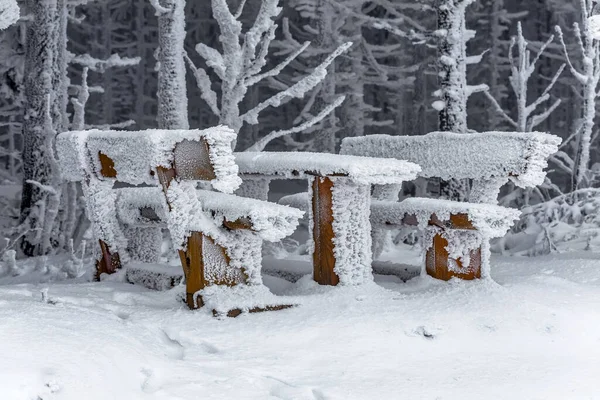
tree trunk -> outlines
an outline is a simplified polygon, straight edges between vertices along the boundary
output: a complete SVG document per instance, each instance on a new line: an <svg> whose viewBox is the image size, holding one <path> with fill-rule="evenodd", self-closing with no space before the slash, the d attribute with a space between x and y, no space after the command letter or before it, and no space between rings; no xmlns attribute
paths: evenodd
<svg viewBox="0 0 600 400"><path fill-rule="evenodd" d="M21 222L28 225L29 231L24 237L21 243L22 252L28 256L46 254L50 249L42 243L45 239L41 235L51 233L56 217L55 202L50 198L54 195L29 182L33 181L45 186L53 186L58 191L55 180L56 173L52 145L55 133L63 131L68 123L66 115L66 109L68 81L66 75L66 15L65 0L50 0L46 1L28 0L27 9L32 18L27 28L25 63L25 118L23 126L24 147L23 152L23 184L21 208Z"/></svg>
<svg viewBox="0 0 600 400"><path fill-rule="evenodd" d="M189 129L187 93L186 88L186 74L184 60L185 20L185 0L161 0L159 5L170 10L159 15L159 55L158 59L159 65L158 102L158 125L160 129Z"/></svg>

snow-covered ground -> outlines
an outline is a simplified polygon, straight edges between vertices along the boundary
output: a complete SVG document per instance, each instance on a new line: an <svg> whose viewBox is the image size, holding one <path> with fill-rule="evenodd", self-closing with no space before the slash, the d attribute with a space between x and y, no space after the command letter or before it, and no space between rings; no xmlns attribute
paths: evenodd
<svg viewBox="0 0 600 400"><path fill-rule="evenodd" d="M294 284L269 276L264 280L278 294L292 295L299 306L288 310L241 316L235 319L215 319L205 311L189 312L177 299L177 289L167 292L153 292L140 287L116 282L90 283L18 283L11 279L0 280L0 400L111 399L286 399L294 400L411 399L600 399L600 255L574 254L535 258L494 257L492 265L495 282L437 282L423 277L404 283L394 277L377 276L377 286L350 289L315 287L306 277Z"/></svg>

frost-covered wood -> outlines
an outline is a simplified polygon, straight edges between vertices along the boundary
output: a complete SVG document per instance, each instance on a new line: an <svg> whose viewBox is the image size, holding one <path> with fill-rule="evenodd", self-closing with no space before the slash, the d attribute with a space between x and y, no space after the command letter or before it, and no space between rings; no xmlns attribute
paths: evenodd
<svg viewBox="0 0 600 400"><path fill-rule="evenodd" d="M348 138L343 140L341 152L345 154L406 160L420 165L422 170L419 176L428 178L435 177L445 179L487 179L504 177L506 181L510 180L520 187L528 187L542 184L545 176L544 168L548 165L547 159L558 150L561 139L555 136L543 133L499 132L491 132L464 134L444 132L435 132L422 136L399 136L375 135L359 138Z"/></svg>
<svg viewBox="0 0 600 400"><path fill-rule="evenodd" d="M313 176L345 176L361 184L398 184L411 179L420 171L420 167L412 163L400 160L385 160L368 157L302 152L262 152L258 153L242 152L234 155L241 174L256 175L278 179L295 179Z"/></svg>
<svg viewBox="0 0 600 400"><path fill-rule="evenodd" d="M235 134L230 128L221 126L205 130L156 130L132 132L98 131L67 132L58 136L57 148L65 179L82 182L95 235L100 241L102 256L97 265L97 274L114 272L131 254L137 260L156 261L156 255L135 245L142 239L160 243L158 235L160 226L166 223L174 248L179 252L186 279L186 300L190 308L198 308L208 304L217 315L233 302L237 304L235 310L279 309L289 305L282 299L274 300L267 296L268 290L261 285L262 240L278 241L294 231L303 212L285 206L208 191L197 190L198 181L209 181L216 190L232 193L241 185L231 147ZM115 182L151 185L147 187L113 189ZM130 233L140 227L147 228L143 237ZM134 274L133 279L147 281L147 274ZM256 293L257 299L248 298L238 293ZM268 298L274 301L264 309L263 302ZM230 300L218 304L223 295ZM131 152L132 147L141 153ZM238 286L249 286L241 290ZM211 286L225 286L216 289Z"/></svg>
<svg viewBox="0 0 600 400"><path fill-rule="evenodd" d="M217 127L204 130L159 130L137 131L105 131L95 130L63 133L58 138L58 153L61 163L64 180L80 181L84 178L78 154L84 143L90 156L90 169L98 179L116 180L132 184L156 184L157 180L156 176L150 173L160 166L169 168L173 165L181 170L184 177L190 163L197 162L199 167L212 167L215 177L208 177L214 188L226 193L233 193L242 182L237 175L238 168L229 149L231 142L236 135L227 127ZM111 159L117 176L111 177L102 173L103 167L100 152ZM206 152L202 152L205 145Z"/></svg>
<svg viewBox="0 0 600 400"><path fill-rule="evenodd" d="M266 179L290 179L309 178L309 225L312 237L310 248L313 258L313 279L321 285L360 285L372 280L371 264L372 260L371 237L371 228L369 219L372 184L400 184L404 181L414 179L420 170L418 165L405 161L318 153L292 152L286 153L268 152L256 153L244 152L235 154L242 176Z"/></svg>

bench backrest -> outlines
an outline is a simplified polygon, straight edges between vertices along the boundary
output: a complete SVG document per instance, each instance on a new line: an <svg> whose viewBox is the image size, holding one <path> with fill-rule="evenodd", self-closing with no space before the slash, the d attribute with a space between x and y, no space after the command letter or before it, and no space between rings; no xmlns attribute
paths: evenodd
<svg viewBox="0 0 600 400"><path fill-rule="evenodd" d="M63 179L70 181L82 181L88 173L99 180L112 180L134 185L144 184L157 185L156 168L161 167L174 170L175 176L181 180L210 181L215 189L227 193L231 193L238 188L241 183L231 146L236 134L224 125L204 130L149 130L133 132L125 131L104 131L96 130L60 133L57 138L57 152Z"/></svg>
<svg viewBox="0 0 600 400"><path fill-rule="evenodd" d="M548 157L557 151L562 140L557 136L536 132L492 132L461 134L445 132L436 132L421 136L397 136L381 135L347 138L342 141L341 154L400 159L416 163L421 166L422 172L418 175L427 178L437 177L446 180L453 178L460 179L469 178L482 181L505 178L512 181L519 187L532 187L542 184L546 174L544 170L547 166Z"/></svg>

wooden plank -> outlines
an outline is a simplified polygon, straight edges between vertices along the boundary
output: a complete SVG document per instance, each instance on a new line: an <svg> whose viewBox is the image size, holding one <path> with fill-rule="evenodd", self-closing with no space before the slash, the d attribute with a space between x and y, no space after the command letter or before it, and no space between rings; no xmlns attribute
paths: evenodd
<svg viewBox="0 0 600 400"><path fill-rule="evenodd" d="M294 307L294 305L276 305L274 306L258 307L248 310L248 313L255 313L273 311L277 311L287 309ZM236 318L244 312L240 309L235 309L233 310L229 310L225 315L231 318ZM222 316L215 310L212 311L214 317Z"/></svg>
<svg viewBox="0 0 600 400"><path fill-rule="evenodd" d="M334 245L333 241L334 237L333 226L333 200L332 189L334 184L332 180L328 178L322 178L316 177L312 183L312 206L313 220L314 224L313 229L314 250L313 257L313 278L318 284L336 286L339 282L339 278L334 271L335 266Z"/></svg>
<svg viewBox="0 0 600 400"><path fill-rule="evenodd" d="M177 177L183 180L196 180L209 181L215 179L216 175L210 158L209 145L204 139L197 141L184 140L176 145L174 151L174 161L173 165Z"/></svg>
<svg viewBox="0 0 600 400"><path fill-rule="evenodd" d="M99 240L101 251L101 258L96 261L96 267L95 280L99 280L101 273L111 274L116 272L121 266L120 257L118 253L111 253L108 244L102 240Z"/></svg>
<svg viewBox="0 0 600 400"><path fill-rule="evenodd" d="M426 255L426 268L427 274L437 279L447 281L453 278L457 278L465 280L472 280L481 278L481 266L482 256L481 249L471 250L470 259L470 266L464 267L461 261L451 259L447 250L448 241L438 234L433 237L433 242ZM458 268L450 268L450 263L456 263Z"/></svg>
<svg viewBox="0 0 600 400"><path fill-rule="evenodd" d="M199 232L192 232L188 239L186 250L179 250L179 254L186 279L186 303L190 309L194 309L201 308L204 304L202 299L199 295L195 300L194 298L195 293L205 288L207 283L205 278L204 263L202 254L203 248L203 235Z"/></svg>
<svg viewBox="0 0 600 400"><path fill-rule="evenodd" d="M109 157L101 152L99 152L98 155L101 166L100 175L106 178L117 178L117 172L114 167L114 161Z"/></svg>

